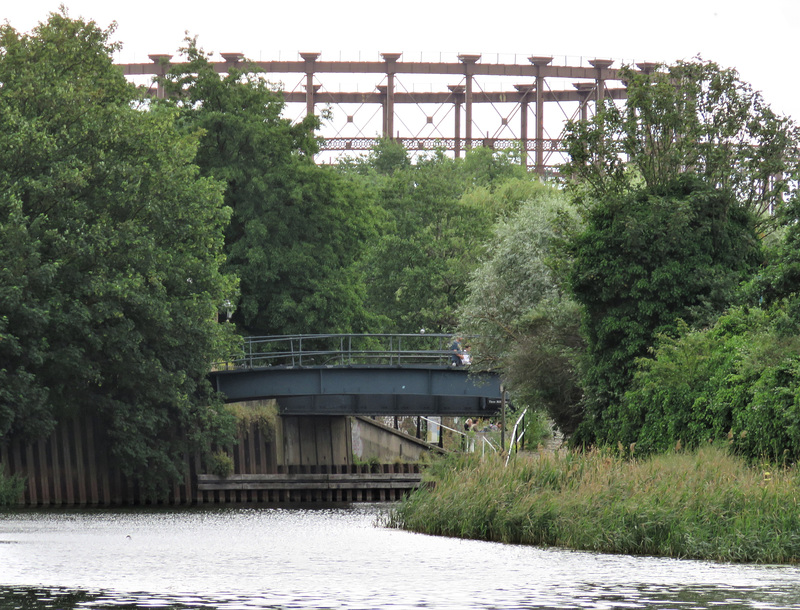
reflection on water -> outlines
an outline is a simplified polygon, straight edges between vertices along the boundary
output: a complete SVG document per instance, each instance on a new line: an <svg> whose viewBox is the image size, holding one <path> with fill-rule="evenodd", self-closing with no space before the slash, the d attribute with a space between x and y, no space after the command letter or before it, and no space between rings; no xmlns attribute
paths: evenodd
<svg viewBox="0 0 800 610"><path fill-rule="evenodd" d="M233 608L335 608L339 609L404 608L470 609L585 608L754 608L763 609L800 607L800 569L786 566L747 566L585 553L432 537L385 529L375 524L385 506L361 506L350 509L232 509L18 512L0 514L0 608Z"/></svg>

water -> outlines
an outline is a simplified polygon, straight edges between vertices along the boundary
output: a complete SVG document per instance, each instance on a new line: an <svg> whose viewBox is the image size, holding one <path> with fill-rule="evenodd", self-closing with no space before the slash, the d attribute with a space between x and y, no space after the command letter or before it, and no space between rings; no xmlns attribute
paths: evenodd
<svg viewBox="0 0 800 610"><path fill-rule="evenodd" d="M277 509L115 510L0 513L0 608L156 608L407 609L661 608L667 609L800 608L800 568L785 566L749 566L575 552L425 536L380 527L376 523L385 506L369 505L346 509Z"/></svg>

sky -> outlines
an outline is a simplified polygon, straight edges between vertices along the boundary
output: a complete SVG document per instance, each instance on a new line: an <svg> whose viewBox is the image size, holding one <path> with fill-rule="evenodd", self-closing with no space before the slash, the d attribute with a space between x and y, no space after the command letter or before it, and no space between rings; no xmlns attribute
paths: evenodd
<svg viewBox="0 0 800 610"><path fill-rule="evenodd" d="M118 24L113 38L124 45L115 59L120 63L147 62L149 54L176 54L186 35L197 36L200 47L213 52L242 52L252 60L297 59L297 52L320 51L322 60L355 59L380 61L380 52L401 52L406 60L438 60L437 53L453 58L458 53L567 57L614 59L618 62L649 61L668 63L698 56L738 70L741 79L754 86L775 111L800 121L800 79L793 75L800 56L800 0L546 0L462 0L458 2L439 0L299 0L295 2L264 0L189 2L142 0L123 2L110 0L0 0L0 17L20 32L28 32L63 3L70 16L93 20L102 27Z"/></svg>

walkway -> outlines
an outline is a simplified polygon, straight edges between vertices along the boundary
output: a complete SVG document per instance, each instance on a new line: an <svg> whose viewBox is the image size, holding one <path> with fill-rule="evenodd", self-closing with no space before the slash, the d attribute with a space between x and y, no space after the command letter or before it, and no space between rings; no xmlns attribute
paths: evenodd
<svg viewBox="0 0 800 610"><path fill-rule="evenodd" d="M246 338L240 354L229 362L217 364L212 375L214 386L231 402L269 398L278 398L282 415L490 415L498 412L501 405L500 377L494 373L471 372L468 367L449 366L451 336L442 334L331 334L258 337Z"/></svg>

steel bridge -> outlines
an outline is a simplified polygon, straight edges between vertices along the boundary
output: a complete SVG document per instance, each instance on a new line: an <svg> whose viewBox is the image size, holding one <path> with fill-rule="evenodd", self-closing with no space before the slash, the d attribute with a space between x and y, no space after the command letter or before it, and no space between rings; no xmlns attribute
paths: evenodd
<svg viewBox="0 0 800 610"><path fill-rule="evenodd" d="M210 376L215 387L230 402L276 398L282 415L490 415L498 413L503 405L499 374L471 371L468 367L450 365L452 335L421 334L338 334L249 337L244 340L241 352L227 362L215 364Z"/></svg>
<svg viewBox="0 0 800 610"><path fill-rule="evenodd" d="M222 61L211 62L218 73L249 67L264 73L269 80L291 83L282 90L288 108L301 109L295 118L317 113L320 106L332 109L332 121L323 125L321 160L372 149L379 137L397 139L412 153L442 148L459 157L465 149L480 146L501 150L520 149L524 163L542 175L550 172L565 159L562 137L567 120L587 119L602 99L621 100L627 93L613 59L592 59L572 65L558 65L552 56L533 56L493 62L479 54L463 54L438 61L404 61L402 53L381 53L381 61L325 61L320 53L299 53L297 60L250 61L241 53L221 53ZM150 85L155 95L164 96L164 91L157 81L173 64L171 55L149 55L150 63L120 64L124 74L139 84ZM640 61L635 67L643 72L651 72L658 64ZM342 91L342 80L350 86L355 88ZM508 86L503 80L516 83Z"/></svg>

